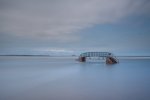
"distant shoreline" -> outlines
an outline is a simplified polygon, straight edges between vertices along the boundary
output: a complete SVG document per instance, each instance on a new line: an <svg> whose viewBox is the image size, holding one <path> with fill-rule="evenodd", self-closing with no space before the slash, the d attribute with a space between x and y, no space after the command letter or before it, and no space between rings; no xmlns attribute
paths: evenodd
<svg viewBox="0 0 150 100"><path fill-rule="evenodd" d="M61 56L55 55L0 55L1 56L13 56L11 57L15 56L19 56L18 57L20 56L29 57L79 57L75 55L59 55Z"/></svg>
<svg viewBox="0 0 150 100"><path fill-rule="evenodd" d="M51 56L49 55L0 55L1 56Z"/></svg>
<svg viewBox="0 0 150 100"><path fill-rule="evenodd" d="M150 56L117 56L118 59L150 59Z"/></svg>
<svg viewBox="0 0 150 100"><path fill-rule="evenodd" d="M58 56L56 55L0 55L1 56L51 56L49 57ZM150 57L150 56L115 56L118 57ZM79 56L77 55L61 55L64 56Z"/></svg>
<svg viewBox="0 0 150 100"><path fill-rule="evenodd" d="M78 57L78 55L59 55L61 56L55 55L0 55L1 56L36 56L49 57ZM126 57L132 58L139 57L139 58L146 57L150 57L150 56L115 56L119 58Z"/></svg>

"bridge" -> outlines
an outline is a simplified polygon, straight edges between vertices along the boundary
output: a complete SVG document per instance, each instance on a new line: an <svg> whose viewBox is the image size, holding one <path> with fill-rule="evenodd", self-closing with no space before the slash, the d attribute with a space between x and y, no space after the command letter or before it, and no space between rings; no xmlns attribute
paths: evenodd
<svg viewBox="0 0 150 100"><path fill-rule="evenodd" d="M104 59L106 59L106 63L111 64L118 63L118 60L115 56L114 57L112 53L108 52L84 52L86 53L81 53L78 60L81 62L86 62L86 58L89 57L99 57L100 59L100 57Z"/></svg>

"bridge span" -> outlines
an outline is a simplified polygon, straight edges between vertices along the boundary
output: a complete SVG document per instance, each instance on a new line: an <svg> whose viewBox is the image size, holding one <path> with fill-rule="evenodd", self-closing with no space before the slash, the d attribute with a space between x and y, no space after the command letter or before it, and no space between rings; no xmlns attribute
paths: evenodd
<svg viewBox="0 0 150 100"><path fill-rule="evenodd" d="M92 57L96 57L105 59L107 64L112 64L120 62L118 60L112 53L108 52L83 52L85 53L81 53L78 60L81 62L86 62L86 60L89 56L89 58Z"/></svg>

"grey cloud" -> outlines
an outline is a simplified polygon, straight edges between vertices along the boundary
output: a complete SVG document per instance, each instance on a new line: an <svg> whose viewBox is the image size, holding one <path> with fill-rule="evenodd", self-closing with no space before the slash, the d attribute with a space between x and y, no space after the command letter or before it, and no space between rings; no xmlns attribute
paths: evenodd
<svg viewBox="0 0 150 100"><path fill-rule="evenodd" d="M41 38L45 38L54 40L65 41L75 41L79 40L79 36L72 33L75 33L82 29L93 26L93 25L107 23L112 23L116 22L120 19L134 13L140 13L144 11L145 11L146 14L150 3L146 0L1 0L1 1L3 5L0 9L0 16L1 16L0 20L1 20L0 26L1 33L7 33L23 37Z"/></svg>

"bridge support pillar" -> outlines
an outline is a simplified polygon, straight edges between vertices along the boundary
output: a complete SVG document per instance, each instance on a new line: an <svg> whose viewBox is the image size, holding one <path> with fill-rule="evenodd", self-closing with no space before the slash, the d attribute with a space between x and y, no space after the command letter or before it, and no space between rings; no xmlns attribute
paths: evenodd
<svg viewBox="0 0 150 100"><path fill-rule="evenodd" d="M107 57L106 60L106 64L113 64L118 63L115 58L111 57Z"/></svg>
<svg viewBox="0 0 150 100"><path fill-rule="evenodd" d="M86 62L86 57L80 57L79 60L81 62Z"/></svg>

